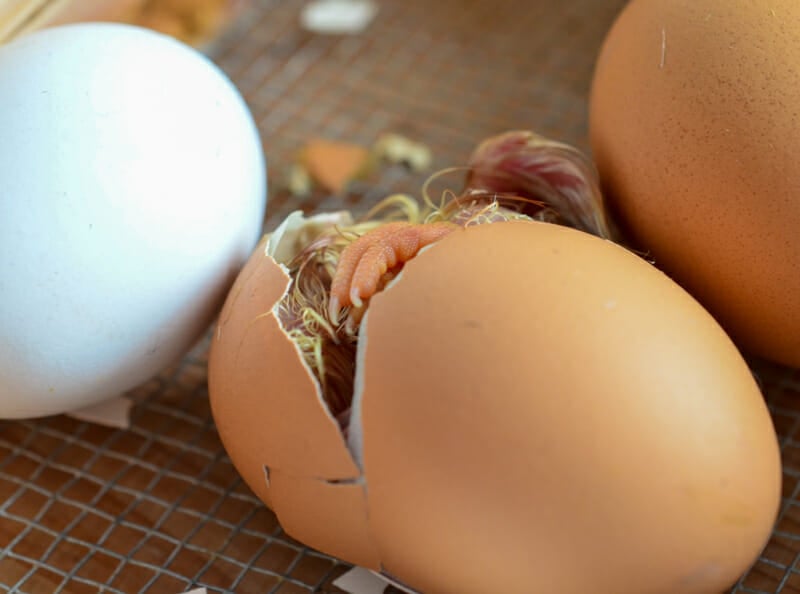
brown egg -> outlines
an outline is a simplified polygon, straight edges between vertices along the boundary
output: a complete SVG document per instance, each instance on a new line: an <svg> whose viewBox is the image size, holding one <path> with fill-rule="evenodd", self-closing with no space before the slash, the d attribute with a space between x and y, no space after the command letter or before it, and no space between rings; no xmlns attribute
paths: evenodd
<svg viewBox="0 0 800 594"><path fill-rule="evenodd" d="M695 300L658 270L618 245L576 230L540 222L503 222L459 229L423 251L381 292L373 297L360 327L352 413L347 439L325 405L312 374L278 322L273 309L290 284L283 263L302 246L302 227L322 222L295 215L255 251L232 290L220 319L210 356L210 397L222 442L247 483L273 509L287 533L310 546L387 574L423 593L694 594L714 594L733 584L755 559L768 539L779 506L781 479L779 452L771 419L748 366L723 330Z"/></svg>
<svg viewBox="0 0 800 594"><path fill-rule="evenodd" d="M614 24L601 51L592 88L590 117L591 145L607 198L636 245L652 255L654 262L684 286L710 310L745 351L789 365L800 366L800 188L800 4L795 0L632 0Z"/></svg>

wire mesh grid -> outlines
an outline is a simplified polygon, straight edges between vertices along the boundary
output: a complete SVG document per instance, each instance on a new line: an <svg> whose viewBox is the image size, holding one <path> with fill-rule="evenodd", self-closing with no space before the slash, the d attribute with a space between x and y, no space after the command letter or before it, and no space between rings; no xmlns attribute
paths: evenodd
<svg viewBox="0 0 800 594"><path fill-rule="evenodd" d="M378 18L363 35L338 37L315 36L298 28L302 0L253 1L239 23L207 50L235 82L248 101L263 136L271 176L267 229L293 210L364 209L394 190L417 193L425 176L390 167L342 199L316 195L300 200L282 190L282 175L305 140L321 136L368 144L384 131L400 132L430 146L437 168L462 163L478 139L511 128L530 128L586 149L586 101L594 58L604 35L625 0L565 0L559 3L522 0L413 0L381 2ZM62 416L0 424L0 592L51 593L177 594L199 586L211 592L264 593L340 592L332 583L348 566L290 539L237 475L217 437L206 396L206 338L181 362L128 395L135 401L130 430L107 429ZM731 592L757 594L800 594L800 373L755 361L781 441L784 464L784 502L773 538L758 562Z"/></svg>
<svg viewBox="0 0 800 594"><path fill-rule="evenodd" d="M5 426L0 440L3 456L0 471L3 501L0 535L5 550L0 561L0 582L5 588L28 592L92 592L103 591L128 594L132 592L183 592L192 585L204 585L211 591L294 592L319 591L334 575L336 560L307 550L284 535L273 518L243 485L221 449L210 420L204 382L202 356L192 357L170 374L141 389L162 396L173 388L174 399L154 399L146 394L135 411L131 431L115 431L62 417Z"/></svg>

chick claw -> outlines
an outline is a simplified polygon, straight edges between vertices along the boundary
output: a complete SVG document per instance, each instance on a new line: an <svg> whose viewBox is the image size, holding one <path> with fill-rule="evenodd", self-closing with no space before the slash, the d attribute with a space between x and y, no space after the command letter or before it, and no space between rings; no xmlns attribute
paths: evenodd
<svg viewBox="0 0 800 594"><path fill-rule="evenodd" d="M379 283L386 272L410 260L423 248L441 239L459 227L455 223L445 222L415 224L404 222L393 222L381 226L361 236L345 248L341 256L332 281L329 305L329 315L332 320L337 320L342 308L350 306L361 308L365 301L377 292Z"/></svg>

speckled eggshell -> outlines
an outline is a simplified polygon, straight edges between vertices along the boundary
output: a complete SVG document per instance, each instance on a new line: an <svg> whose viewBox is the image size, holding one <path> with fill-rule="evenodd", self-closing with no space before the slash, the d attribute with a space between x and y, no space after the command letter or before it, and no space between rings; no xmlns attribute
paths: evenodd
<svg viewBox="0 0 800 594"><path fill-rule="evenodd" d="M800 363L800 126L800 1L782 0L633 0L623 11L607 37L599 57L592 87L590 119L592 149L609 202L637 245L704 304L745 351L798 367Z"/></svg>
<svg viewBox="0 0 800 594"><path fill-rule="evenodd" d="M731 586L756 558L769 536L780 500L781 472L777 441L768 411L745 361L717 323L694 299L657 269L617 245L574 230L543 223L509 222L456 231L412 260L388 289L372 298L359 345L363 377L357 387L354 415L362 430L361 443L370 528L386 570L420 592L606 594L711 594Z"/></svg>

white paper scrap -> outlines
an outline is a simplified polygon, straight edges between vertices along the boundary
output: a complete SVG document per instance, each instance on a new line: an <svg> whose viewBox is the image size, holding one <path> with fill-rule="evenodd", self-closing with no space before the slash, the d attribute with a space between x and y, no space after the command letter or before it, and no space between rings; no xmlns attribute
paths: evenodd
<svg viewBox="0 0 800 594"><path fill-rule="evenodd" d="M335 580L332 584L351 594L383 594L389 583L376 574L368 570L357 567L350 570Z"/></svg>
<svg viewBox="0 0 800 594"><path fill-rule="evenodd" d="M112 398L91 406L69 412L67 415L76 419L108 427L120 429L128 429L130 426L130 412L133 406L132 400L123 396Z"/></svg>
<svg viewBox="0 0 800 594"><path fill-rule="evenodd" d="M315 33L328 34L357 34L363 32L376 16L378 9L377 5L370 0L315 0L306 5L301 14L301 25L306 29Z"/></svg>
<svg viewBox="0 0 800 594"><path fill-rule="evenodd" d="M411 590L409 590L387 579L373 571L358 567L355 567L336 579L332 584L350 594L384 594L389 586L393 586L398 589L409 594L416 594Z"/></svg>

